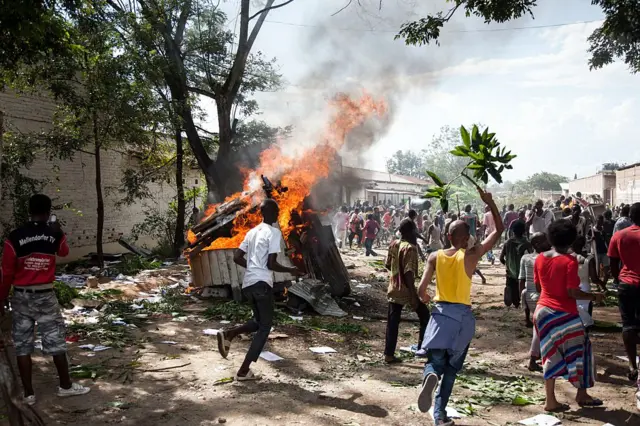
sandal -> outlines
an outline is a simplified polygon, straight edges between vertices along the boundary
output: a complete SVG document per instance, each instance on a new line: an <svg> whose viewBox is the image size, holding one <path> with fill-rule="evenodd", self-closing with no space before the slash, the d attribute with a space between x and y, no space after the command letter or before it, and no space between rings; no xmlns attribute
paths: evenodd
<svg viewBox="0 0 640 426"><path fill-rule="evenodd" d="M571 407L567 404L560 404L560 405L553 409L545 409L546 412L554 413L558 413L562 412L569 411Z"/></svg>
<svg viewBox="0 0 640 426"><path fill-rule="evenodd" d="M583 402L578 402L578 406L588 408L595 407L599 407L603 405L603 401L597 398L592 398L591 400Z"/></svg>
<svg viewBox="0 0 640 426"><path fill-rule="evenodd" d="M238 374L235 375L234 379L236 382L251 381L256 381L262 379L262 376L254 374L252 370L248 370L250 371L244 376L238 376Z"/></svg>
<svg viewBox="0 0 640 426"><path fill-rule="evenodd" d="M225 336L223 331L218 331L217 336L216 334L217 340L219 353L220 353L222 357L226 359L230 350L231 342L225 339Z"/></svg>

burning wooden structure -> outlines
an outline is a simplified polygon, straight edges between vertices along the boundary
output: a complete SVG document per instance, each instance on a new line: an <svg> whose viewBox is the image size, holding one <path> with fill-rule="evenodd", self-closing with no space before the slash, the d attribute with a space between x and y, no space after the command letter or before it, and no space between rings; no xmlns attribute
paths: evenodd
<svg viewBox="0 0 640 426"><path fill-rule="evenodd" d="M257 204L250 202L260 198L244 195L219 205L215 212L208 216L192 230L194 236L188 250L195 285L199 287L210 287L209 293L216 296L225 297L233 296L235 300L242 300L241 290L245 270L233 262L234 249L226 248L210 249L215 239L232 236L234 223L244 215L256 214ZM328 283L334 296L346 296L350 293L349 276L336 245L331 226L323 226L316 213L309 209L308 203L304 203L302 215L296 211L291 212L290 232L284 233L287 242L283 241L283 252L278 255L278 263L287 266L295 266L313 278ZM277 291L296 278L286 273L274 273L274 287ZM272 197L274 192L282 193L288 190L280 185L273 186L267 178L262 177L264 184L263 188L266 197Z"/></svg>
<svg viewBox="0 0 640 426"><path fill-rule="evenodd" d="M239 284L243 272L233 264L232 251L240 245L247 232L263 221L257 207L267 197L275 200L280 208L278 223L283 235L286 251L280 260L284 263L288 260L312 277L328 283L334 296L346 296L350 291L348 274L335 243L331 227L322 225L317 212L308 202L315 186L329 176L338 153L345 145L349 131L366 129L365 125L371 118L386 116L386 104L365 93L359 98L353 98L345 94L336 95L329 104L333 113L324 133L316 144L275 144L261 153L259 168L247 171L243 192L228 197L223 203L209 206L202 221L189 232L188 239L190 244L187 250L197 285L227 285L235 289L234 295L237 299L241 293L235 285L236 278ZM371 143L372 133L364 131L354 138L356 149L360 148L357 142ZM293 277L276 275L274 280L289 280ZM278 183L274 186L265 176L278 179Z"/></svg>

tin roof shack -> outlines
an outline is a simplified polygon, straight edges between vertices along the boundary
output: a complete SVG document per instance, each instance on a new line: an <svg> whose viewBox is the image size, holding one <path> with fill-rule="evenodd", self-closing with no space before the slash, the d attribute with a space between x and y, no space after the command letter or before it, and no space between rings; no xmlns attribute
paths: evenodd
<svg viewBox="0 0 640 426"><path fill-rule="evenodd" d="M406 200L419 197L425 193L427 188L432 183L418 178L365 169L344 166L342 169L342 186L341 191L343 195L342 201L349 205L353 205L357 200L364 201L368 201L373 204L378 203L383 203L388 200L393 204L399 204Z"/></svg>
<svg viewBox="0 0 640 426"><path fill-rule="evenodd" d="M602 171L594 175L577 179L569 182L569 190L570 194L576 194L577 192L581 192L584 199L591 202L595 202L612 203L614 199L613 194L616 187L616 172L610 171Z"/></svg>
<svg viewBox="0 0 640 426"><path fill-rule="evenodd" d="M619 169L615 172L616 176L616 180L614 200L614 204L618 205L622 203L629 204L640 201L640 163L636 163Z"/></svg>

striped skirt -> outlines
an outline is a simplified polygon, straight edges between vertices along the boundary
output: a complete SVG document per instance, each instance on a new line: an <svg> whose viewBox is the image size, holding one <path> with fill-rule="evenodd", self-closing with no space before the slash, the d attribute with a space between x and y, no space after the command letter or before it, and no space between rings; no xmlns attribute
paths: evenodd
<svg viewBox="0 0 640 426"><path fill-rule="evenodd" d="M595 378L595 368L593 354L590 340L579 315L554 310L539 304L534 315L536 329L540 338L541 352L545 380L563 377L569 381L575 388L590 388L594 386Z"/></svg>

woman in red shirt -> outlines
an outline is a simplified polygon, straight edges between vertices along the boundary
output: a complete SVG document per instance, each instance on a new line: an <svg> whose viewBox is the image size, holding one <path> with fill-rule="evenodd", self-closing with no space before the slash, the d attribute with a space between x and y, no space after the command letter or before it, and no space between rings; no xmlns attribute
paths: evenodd
<svg viewBox="0 0 640 426"><path fill-rule="evenodd" d="M588 395L587 389L594 386L595 378L594 358L588 335L578 313L576 300L592 300L599 304L604 296L600 293L585 293L579 289L578 264L576 258L569 254L569 250L577 235L576 227L569 221L555 221L548 227L548 237L554 249L537 256L534 267L534 282L541 293L535 314L535 326L540 338L546 394L545 410L550 412L567 411L570 407L557 401L555 394L555 380L560 377L565 377L577 390L576 401L580 407L591 407L603 405L602 401Z"/></svg>

